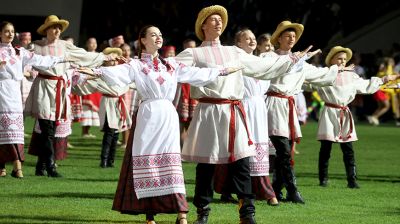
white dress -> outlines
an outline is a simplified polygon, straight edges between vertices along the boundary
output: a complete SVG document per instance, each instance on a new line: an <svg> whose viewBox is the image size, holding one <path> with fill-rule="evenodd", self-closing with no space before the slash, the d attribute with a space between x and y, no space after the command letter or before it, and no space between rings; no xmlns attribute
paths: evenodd
<svg viewBox="0 0 400 224"><path fill-rule="evenodd" d="M180 193L185 194L185 190L180 151L180 136L178 115L175 108L171 102L174 98L177 86L177 82L188 83L196 86L208 84L220 74L221 69L202 69L194 67L188 67L178 63L172 58L166 58L166 66L158 59L154 62L149 54L142 54L142 58L132 60L127 64L109 67L102 67L99 69L100 77L109 85L115 85L124 86L129 84L135 82L137 90L142 98L142 102L139 107L133 141L132 156L134 189L138 199L149 197Z"/></svg>
<svg viewBox="0 0 400 224"><path fill-rule="evenodd" d="M23 78L23 68L27 65L36 65L37 68L47 69L54 66L63 59L62 58L49 56L45 57L35 54L23 48L17 48L18 54L12 45L1 43L0 46L0 61L5 62L5 64L0 67L0 144L24 144L24 133L23 108L21 94L21 81Z"/></svg>
<svg viewBox="0 0 400 224"><path fill-rule="evenodd" d="M245 90L244 95L242 102L246 112L246 118L249 130L253 141L255 146L256 156L250 157L250 176L269 176L269 149L268 126L267 111L265 101L266 96L265 95L269 87L269 81L259 80L253 78L247 77L243 77Z"/></svg>

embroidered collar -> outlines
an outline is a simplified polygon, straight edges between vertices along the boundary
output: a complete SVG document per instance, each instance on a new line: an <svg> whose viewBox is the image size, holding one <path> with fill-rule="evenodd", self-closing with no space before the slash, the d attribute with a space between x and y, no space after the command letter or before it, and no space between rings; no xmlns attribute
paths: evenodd
<svg viewBox="0 0 400 224"><path fill-rule="evenodd" d="M145 61L146 62L152 62L154 57L153 56L152 54L145 53L141 53L141 60ZM158 57L158 53L157 56L155 57Z"/></svg>
<svg viewBox="0 0 400 224"><path fill-rule="evenodd" d="M214 47L221 46L221 44L220 40L215 40L217 41L203 41L201 45L201 47L209 46Z"/></svg>

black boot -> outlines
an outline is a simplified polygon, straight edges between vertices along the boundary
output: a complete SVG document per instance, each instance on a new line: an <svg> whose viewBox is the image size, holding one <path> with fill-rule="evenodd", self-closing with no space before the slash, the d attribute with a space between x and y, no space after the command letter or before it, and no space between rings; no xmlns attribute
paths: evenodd
<svg viewBox="0 0 400 224"><path fill-rule="evenodd" d="M255 212L254 199L244 198L246 199L240 199L239 202L239 208L240 220L240 224L256 224L255 217Z"/></svg>
<svg viewBox="0 0 400 224"><path fill-rule="evenodd" d="M287 193L286 201L290 202L295 203L305 204L305 202L301 196L297 189L296 182L296 178L293 169L290 165L289 162L288 164L284 164L282 172L282 174Z"/></svg>
<svg viewBox="0 0 400 224"><path fill-rule="evenodd" d="M47 161L46 164L47 176L50 177L59 178L63 176L57 172L54 160L52 159L50 159L48 163Z"/></svg>
<svg viewBox="0 0 400 224"><path fill-rule="evenodd" d="M109 153L110 149L108 144L104 144L104 139L103 142L101 154L101 158L100 167L102 168L106 168L108 163L109 155Z"/></svg>
<svg viewBox="0 0 400 224"><path fill-rule="evenodd" d="M110 146L108 159L107 160L107 167L114 167L114 162L117 146L117 145L119 134L118 132L115 132L113 136L113 138Z"/></svg>
<svg viewBox="0 0 400 224"><path fill-rule="evenodd" d="M343 161L345 165L346 172L348 185L346 186L353 189L357 189L360 188L356 181L357 177L356 173L355 158L353 149L352 144L352 142L347 142L345 143L341 143L340 146L342 150L343 154Z"/></svg>
<svg viewBox="0 0 400 224"><path fill-rule="evenodd" d="M207 224L208 222L208 218L210 210L211 210L208 205L202 208L197 208L197 220L193 223L196 224Z"/></svg>
<svg viewBox="0 0 400 224"><path fill-rule="evenodd" d="M328 141L321 141L321 145L319 155L318 169L319 173L319 180L320 186L325 187L328 185L328 170L330 155L332 147L332 142Z"/></svg>
<svg viewBox="0 0 400 224"><path fill-rule="evenodd" d="M35 176L45 176L46 165L41 156L38 156L38 158L35 171Z"/></svg>
<svg viewBox="0 0 400 224"><path fill-rule="evenodd" d="M319 185L323 187L326 187L328 184L328 167L329 161L327 160L322 156L321 157L321 152L320 152L318 168L319 172Z"/></svg>
<svg viewBox="0 0 400 224"><path fill-rule="evenodd" d="M283 180L280 167L279 165L275 163L275 168L273 174L273 179L272 186L275 193L276 197L278 201L285 201L285 199L283 195L282 190L284 186L283 184Z"/></svg>
<svg viewBox="0 0 400 224"><path fill-rule="evenodd" d="M347 187L349 188L356 189L360 188L357 182L356 181L357 177L356 176L356 167L354 166L349 166L351 167L346 167L347 181L348 182Z"/></svg>

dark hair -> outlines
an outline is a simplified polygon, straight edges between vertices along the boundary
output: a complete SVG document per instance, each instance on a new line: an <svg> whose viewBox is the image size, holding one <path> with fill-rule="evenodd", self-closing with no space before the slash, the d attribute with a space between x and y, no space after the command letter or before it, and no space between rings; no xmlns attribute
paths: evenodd
<svg viewBox="0 0 400 224"><path fill-rule="evenodd" d="M2 21L4 22L1 22L0 27L0 31L2 32L4 28L8 25L10 25L14 27L14 25L10 22L6 21ZM17 47L13 46L16 52L16 55L20 55L20 49ZM16 39L14 36L14 40Z"/></svg>
<svg viewBox="0 0 400 224"><path fill-rule="evenodd" d="M11 22L5 21L3 21L0 26L0 30L1 32L4 28L4 27L8 25L12 25L14 28L14 26Z"/></svg>
<svg viewBox="0 0 400 224"><path fill-rule="evenodd" d="M147 25L143 27L142 27L139 32L138 41L138 57L141 58L141 54L143 50L144 48L145 50L145 46L142 44L141 39L141 38L145 38L146 34L147 34L147 30L151 27L156 27L153 25Z"/></svg>
<svg viewBox="0 0 400 224"><path fill-rule="evenodd" d="M141 38L145 38L146 34L147 34L147 30L151 27L157 27L153 25L147 25L143 27L142 27L139 32L138 41L138 57L141 58L141 54L144 48L146 47L142 44L141 39ZM162 57L159 55L158 57L160 60L162 64L166 66L168 71L172 70L172 68L170 64Z"/></svg>

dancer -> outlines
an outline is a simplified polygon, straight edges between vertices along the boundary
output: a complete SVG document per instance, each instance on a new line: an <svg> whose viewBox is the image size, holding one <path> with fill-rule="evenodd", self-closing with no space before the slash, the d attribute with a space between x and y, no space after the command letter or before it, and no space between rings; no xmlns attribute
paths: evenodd
<svg viewBox="0 0 400 224"><path fill-rule="evenodd" d="M97 74L109 85L125 86L135 81L137 90L142 97L142 101L137 116L132 145L128 144L114 201L113 209L122 213L137 214L146 214L147 223L155 223L154 216L160 213L179 213L175 222L179 224L187 223L186 216L188 210L181 160L179 138L179 124L177 112L172 103L176 90L177 82L182 82L197 86L208 84L218 76L235 72L239 69L221 67L212 69L189 67L176 62L173 58L163 58L159 56L158 50L162 47L163 39L161 32L157 27L150 25L142 28L139 33L139 51L140 59L132 59L129 63L110 67L103 67L93 70L81 68L81 72L89 74ZM149 185L145 183L153 183Z"/></svg>
<svg viewBox="0 0 400 224"><path fill-rule="evenodd" d="M356 94L372 94L379 90L381 85L400 77L399 75L386 75L381 78L373 77L370 80L364 79L352 71L341 70L337 76L336 81L334 86L324 87L318 87L308 83L307 87L317 90L322 99L325 103L325 107L322 109L318 125L318 131L317 138L321 144L319 155L318 169L320 186L325 187L328 185L328 165L333 143L339 143L343 154L343 158L347 179L347 187L352 188L360 188L357 182L356 167L352 142L357 141L357 137L353 118L348 106L355 98ZM346 63L351 59L352 55L351 49L339 46L335 46L329 52L325 60L326 65L329 66L336 64L340 67L345 67Z"/></svg>

